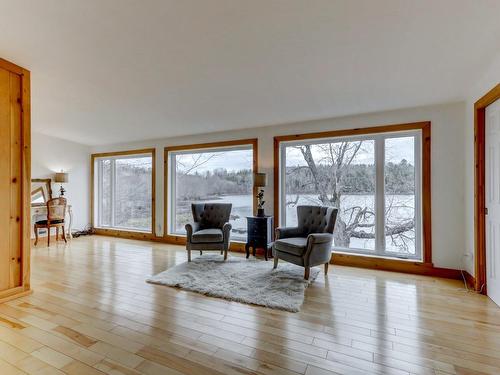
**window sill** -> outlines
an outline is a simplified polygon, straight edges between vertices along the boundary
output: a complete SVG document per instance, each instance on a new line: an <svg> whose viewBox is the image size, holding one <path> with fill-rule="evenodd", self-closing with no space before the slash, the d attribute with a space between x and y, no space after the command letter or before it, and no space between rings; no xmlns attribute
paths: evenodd
<svg viewBox="0 0 500 375"><path fill-rule="evenodd" d="M126 229L106 228L94 228L97 235L106 235L123 238L134 239L146 239L150 240L154 239L155 235L150 231L148 232L144 231L130 230Z"/></svg>
<svg viewBox="0 0 500 375"><path fill-rule="evenodd" d="M333 249L332 251L332 255L335 254L349 256L362 257L387 260L404 262L413 263L417 263L424 264L424 260L417 258L401 258L376 254L349 252L351 251L343 251L339 249Z"/></svg>
<svg viewBox="0 0 500 375"><path fill-rule="evenodd" d="M458 279L461 277L459 270L435 267L434 267L433 263L428 263L420 261L379 257L375 256L356 255L336 252L332 252L330 263L341 266L348 266L362 268L381 270L430 276Z"/></svg>
<svg viewBox="0 0 500 375"><path fill-rule="evenodd" d="M186 244L186 236L182 235L174 234L167 234L162 238L166 241L165 242L173 244L184 245ZM245 241L237 240L231 240L230 243L230 250L233 251L244 251L246 242Z"/></svg>
<svg viewBox="0 0 500 375"><path fill-rule="evenodd" d="M153 232L149 230L142 230L130 228L126 228L110 227L95 227L94 229L96 230L113 231L127 232L136 233L141 233L150 234Z"/></svg>

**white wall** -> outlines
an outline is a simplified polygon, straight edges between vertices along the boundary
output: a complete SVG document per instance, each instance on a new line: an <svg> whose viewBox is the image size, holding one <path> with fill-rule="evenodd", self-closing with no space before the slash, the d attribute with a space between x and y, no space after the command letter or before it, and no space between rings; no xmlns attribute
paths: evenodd
<svg viewBox="0 0 500 375"><path fill-rule="evenodd" d="M474 249L475 245L474 232L474 174L475 170L474 163L474 103L500 82L500 52L491 63L475 80L475 84L472 86L466 101L466 122L464 139L465 143L464 151L465 151L465 213L465 248L464 259L465 269L472 275L474 275Z"/></svg>
<svg viewBox="0 0 500 375"><path fill-rule="evenodd" d="M80 229L85 227L90 221L90 190L89 186L90 168L90 147L65 140L33 132L32 135L32 178L50 178L54 179L54 174L62 170L69 173L69 182L63 186L67 191L65 195L72 206L74 215L73 229ZM60 185L54 183L52 186L54 196L58 196Z"/></svg>
<svg viewBox="0 0 500 375"><path fill-rule="evenodd" d="M156 147L157 156L156 207L156 233L160 236L163 232L163 147L168 146L259 137L259 171L267 173L270 186L266 188L266 212L273 212L273 181L272 177L273 167L273 137L277 135L296 134L311 132L421 121L432 121L432 222L433 262L437 267L459 268L464 250L464 170L464 129L465 103L448 104L353 116L234 131L229 131L199 135L170 138L132 143L93 147L92 152L118 151L152 147Z"/></svg>

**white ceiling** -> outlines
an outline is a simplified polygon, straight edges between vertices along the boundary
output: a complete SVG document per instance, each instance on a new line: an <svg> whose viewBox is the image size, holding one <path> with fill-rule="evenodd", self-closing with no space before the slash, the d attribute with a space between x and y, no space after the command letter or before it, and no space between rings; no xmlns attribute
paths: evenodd
<svg viewBox="0 0 500 375"><path fill-rule="evenodd" d="M500 0L490 0L226 0L0 0L0 56L32 70L32 86L33 130L90 145L129 141L251 127L461 100L478 74L500 49Z"/></svg>

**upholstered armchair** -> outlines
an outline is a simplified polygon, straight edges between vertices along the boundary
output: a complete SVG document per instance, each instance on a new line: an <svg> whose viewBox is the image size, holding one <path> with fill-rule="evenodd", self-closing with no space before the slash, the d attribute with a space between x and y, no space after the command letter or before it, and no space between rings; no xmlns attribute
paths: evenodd
<svg viewBox="0 0 500 375"><path fill-rule="evenodd" d="M281 259L300 266L305 267L304 279L308 280L310 273L310 267L324 264L325 275L328 271L328 266L331 256L331 252L333 241L333 232L338 211L337 208L317 206L297 206L297 213L298 223L297 227L291 227L277 228L276 231L275 241L273 245L274 268L278 267L278 260Z"/></svg>
<svg viewBox="0 0 500 375"><path fill-rule="evenodd" d="M232 227L229 221L232 205L233 204L215 203L191 204L193 219L193 223L186 224L185 228L187 233L186 249L188 253L188 261L191 262L191 250L199 250L201 255L203 250L209 250L220 251L224 256L224 260L226 260L230 242L230 234Z"/></svg>

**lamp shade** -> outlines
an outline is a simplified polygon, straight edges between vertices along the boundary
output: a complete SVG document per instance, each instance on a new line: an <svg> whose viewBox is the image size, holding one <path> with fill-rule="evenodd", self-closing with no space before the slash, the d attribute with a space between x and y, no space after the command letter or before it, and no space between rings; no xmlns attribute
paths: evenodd
<svg viewBox="0 0 500 375"><path fill-rule="evenodd" d="M264 173L255 173L254 178L254 186L257 187L265 187L267 184L267 175Z"/></svg>
<svg viewBox="0 0 500 375"><path fill-rule="evenodd" d="M68 173L60 172L55 174L55 180L53 180L57 183L67 183L68 181Z"/></svg>

